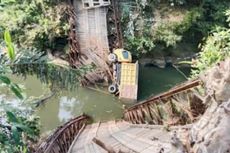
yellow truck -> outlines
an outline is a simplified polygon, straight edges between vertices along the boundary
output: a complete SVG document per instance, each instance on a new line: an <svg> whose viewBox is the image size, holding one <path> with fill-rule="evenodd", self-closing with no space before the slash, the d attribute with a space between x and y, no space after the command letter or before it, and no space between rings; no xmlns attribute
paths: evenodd
<svg viewBox="0 0 230 153"><path fill-rule="evenodd" d="M108 57L109 61L113 63L113 79L114 77L113 83L109 86L108 91L113 94L118 93L119 93L119 98L122 99L130 100L135 101L137 100L138 92L138 77L139 67L138 62L134 63L132 63L132 57L130 52L123 49L116 49Z"/></svg>

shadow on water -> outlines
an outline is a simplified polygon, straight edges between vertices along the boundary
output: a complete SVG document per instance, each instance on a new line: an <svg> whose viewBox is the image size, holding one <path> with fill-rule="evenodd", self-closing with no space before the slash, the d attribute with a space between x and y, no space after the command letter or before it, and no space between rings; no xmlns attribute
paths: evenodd
<svg viewBox="0 0 230 153"><path fill-rule="evenodd" d="M167 67L163 69L152 66L146 66L140 65L139 80L139 89L138 91L139 101L143 100L147 98L152 95L156 95L162 92L166 91L174 86L179 83L186 81L186 78L174 68L172 67ZM180 70L187 76L188 76L190 72L190 68L181 68Z"/></svg>
<svg viewBox="0 0 230 153"><path fill-rule="evenodd" d="M79 87L73 91L68 91L64 89L58 89L57 93L51 98L43 105L42 105L36 110L36 114L40 117L42 127L42 131L45 132L53 129L59 125L69 120L69 119L82 114L85 113L89 115L96 121L106 121L120 118L122 116L123 108L123 103L116 97L109 95L97 92L86 88ZM167 90L177 84L184 81L185 79L175 68L169 67L164 69L160 69L155 67L148 67L140 66L139 93L139 101L144 99L154 94L154 95ZM41 83L36 77L32 76L28 76L26 80L22 78L13 76L11 78L18 83L25 87L25 92L28 97L38 97L42 95L46 95L50 93L48 86ZM9 98L10 96L6 93L1 92L1 95L7 95ZM14 100L11 95L11 100Z"/></svg>

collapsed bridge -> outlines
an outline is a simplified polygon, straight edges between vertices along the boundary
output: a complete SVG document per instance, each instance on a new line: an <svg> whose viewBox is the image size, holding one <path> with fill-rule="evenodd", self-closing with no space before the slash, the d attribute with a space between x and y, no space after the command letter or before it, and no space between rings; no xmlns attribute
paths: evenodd
<svg viewBox="0 0 230 153"><path fill-rule="evenodd" d="M82 85L93 84L97 82L108 82L112 79L112 75L107 58L109 54L113 48L123 48L123 43L121 29L120 24L118 10L115 0L74 0L70 2L70 7L68 12L69 16L69 23L71 28L69 36L70 50L69 56L70 62L72 66L77 68L86 65L93 65L97 67L90 72L87 73L82 81Z"/></svg>

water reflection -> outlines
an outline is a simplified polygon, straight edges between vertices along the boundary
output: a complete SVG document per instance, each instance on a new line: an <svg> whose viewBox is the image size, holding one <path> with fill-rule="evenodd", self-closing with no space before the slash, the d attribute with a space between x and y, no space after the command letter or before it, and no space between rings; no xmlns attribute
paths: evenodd
<svg viewBox="0 0 230 153"><path fill-rule="evenodd" d="M99 93L94 91L79 87L77 90L72 92L68 91L60 91L45 104L38 108L37 113L38 117L39 115L41 119L41 124L43 125L42 130L43 131L47 131L52 129L72 118L76 116L80 115L83 113L85 113L90 116L95 120L93 121L104 121L112 119L120 118L123 110L122 109L122 103L116 98L110 95L107 95Z"/></svg>
<svg viewBox="0 0 230 153"><path fill-rule="evenodd" d="M77 112L80 112L82 110L83 104L82 102L81 104L79 100L76 100L76 98L64 96L65 97L61 97L59 105L59 112L58 114L59 122L65 122L69 120L69 119L74 117L73 111L74 113L74 110L75 106L78 110Z"/></svg>

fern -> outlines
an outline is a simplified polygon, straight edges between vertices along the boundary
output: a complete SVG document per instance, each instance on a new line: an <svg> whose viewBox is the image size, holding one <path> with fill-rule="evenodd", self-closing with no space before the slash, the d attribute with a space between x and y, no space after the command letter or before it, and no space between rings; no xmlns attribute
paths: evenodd
<svg viewBox="0 0 230 153"><path fill-rule="evenodd" d="M25 78L29 75L35 75L43 83L51 85L51 88L55 86L61 88L65 88L71 90L75 89L78 85L79 81L85 73L93 69L92 65L85 66L79 69L74 69L68 66L64 66L58 65L49 60L48 57L41 52L37 52L36 49L24 49L24 50L18 53L17 54L14 61L10 62L8 58L4 55L0 60L0 72L5 73L10 72L14 74L15 75L19 75L24 77Z"/></svg>

